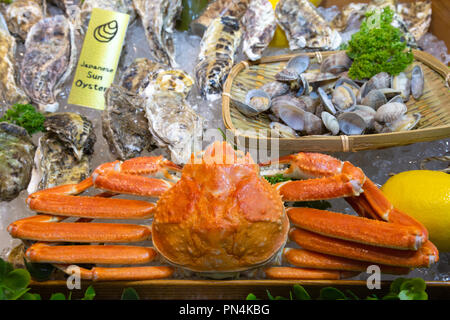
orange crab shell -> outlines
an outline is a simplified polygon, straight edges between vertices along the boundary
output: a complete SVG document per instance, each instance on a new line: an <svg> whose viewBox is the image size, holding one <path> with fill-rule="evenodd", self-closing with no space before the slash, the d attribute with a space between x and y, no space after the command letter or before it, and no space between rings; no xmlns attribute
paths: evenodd
<svg viewBox="0 0 450 320"><path fill-rule="evenodd" d="M286 242L289 229L289 223L280 194L263 178L259 175L259 167L254 163L249 154L236 153L228 144L216 143L205 150L202 156L192 156L191 161L183 167L181 179L159 199L152 224L152 235L154 246L171 263L197 272L232 272L244 270L261 265L275 255Z"/></svg>

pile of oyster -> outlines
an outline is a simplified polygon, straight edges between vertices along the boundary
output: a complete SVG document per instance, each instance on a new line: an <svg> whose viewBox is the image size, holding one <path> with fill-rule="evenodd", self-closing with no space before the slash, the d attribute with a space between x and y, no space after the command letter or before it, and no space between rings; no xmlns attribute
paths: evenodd
<svg viewBox="0 0 450 320"><path fill-rule="evenodd" d="M424 75L420 65L415 65L409 77L404 71L395 76L382 72L366 80L353 80L348 77L348 71L353 61L343 51L328 56L319 64L316 58L311 58L307 55L298 55L289 60L285 68L275 75L275 81L264 84L262 87L246 92L245 101L232 100L238 110L246 116L253 117L265 112L272 121L270 125L272 137L295 137L301 135L358 135L372 133L383 133L410 130L416 127L421 117L419 113L409 114L406 103L412 95L416 100L420 98L423 92L424 84Z"/></svg>

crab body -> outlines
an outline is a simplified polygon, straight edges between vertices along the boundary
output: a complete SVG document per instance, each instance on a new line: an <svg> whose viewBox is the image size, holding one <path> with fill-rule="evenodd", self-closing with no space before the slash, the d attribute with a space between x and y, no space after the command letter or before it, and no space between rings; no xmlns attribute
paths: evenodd
<svg viewBox="0 0 450 320"><path fill-rule="evenodd" d="M211 276L229 274L256 268L262 269L265 276L274 279L337 279L354 275L375 263L386 273L407 274L411 268L427 266L438 260L438 252L429 240L426 229L417 221L395 209L359 168L326 155L307 153L301 153L279 159L276 164L289 164L288 169L279 169L284 175L308 180L294 180L271 185L261 176L260 167L275 163L255 164L249 155L236 151L226 143L216 142L200 153L192 155L190 161L182 168L160 157L144 157L104 164L97 168L90 178L78 184L61 186L39 191L30 195L27 201L30 208L41 214L13 222L8 228L13 237L35 241L26 252L27 258L34 262L52 263L67 272L70 265L86 263L132 265L127 267L97 267L81 270L81 277L93 280L153 279L170 277L177 267ZM362 217L306 208L285 208L283 201L306 201L344 197ZM92 222L93 219L110 219L139 220L153 218L152 226L146 225ZM130 194L159 198L156 204L148 201L113 198L116 194ZM92 186L105 190L96 196L77 196ZM119 244L152 240L153 248ZM156 257L171 266L135 266L153 261ZM273 266L279 252L288 266ZM289 241L298 244L301 248L289 248ZM78 217L77 222L64 222L69 217ZM73 246L70 242L84 243Z"/></svg>

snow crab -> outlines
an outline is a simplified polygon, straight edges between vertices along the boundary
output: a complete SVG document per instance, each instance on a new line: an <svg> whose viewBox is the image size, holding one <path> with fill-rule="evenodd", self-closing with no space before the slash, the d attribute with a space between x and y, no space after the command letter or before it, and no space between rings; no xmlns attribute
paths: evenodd
<svg viewBox="0 0 450 320"><path fill-rule="evenodd" d="M29 207L40 214L14 222L7 228L13 237L36 241L26 250L26 257L34 262L51 263L68 272L70 264L129 265L124 267L110 266L96 266L92 268L80 268L82 278L93 280L139 280L171 277L177 269L188 270L212 277L224 276L251 269L261 270L269 279L338 279L352 276L374 264L379 265L382 271L395 274L407 273L411 268L428 266L438 260L438 251L428 239L427 230L417 221L394 208L358 167L323 154L311 153L298 153L269 163L255 164L250 155L235 150L226 142L215 142L203 151L192 155L190 160L183 168L160 157L143 157L103 164L97 168L89 178L78 184L65 185L39 191L30 195L27 200ZM361 217L301 207L285 208L284 202L325 199L343 197L354 207ZM308 179L286 181L272 185L261 176L261 167L270 166L271 175L276 161L278 170L288 177ZM89 222L93 219L143 219L153 218L152 225ZM118 194L132 194L147 197L160 197L156 203L111 197ZM92 186L105 190L95 196L77 196ZM152 239L153 247L122 245L117 244L139 242ZM140 266L158 258L167 265ZM285 248L288 239L302 248ZM281 266L275 262L280 255L289 266ZM69 217L75 217L77 222L62 222Z"/></svg>

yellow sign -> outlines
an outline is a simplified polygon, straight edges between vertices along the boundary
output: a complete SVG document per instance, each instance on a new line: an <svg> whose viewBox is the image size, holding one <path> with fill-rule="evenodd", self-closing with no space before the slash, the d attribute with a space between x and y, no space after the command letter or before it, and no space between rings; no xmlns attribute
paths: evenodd
<svg viewBox="0 0 450 320"><path fill-rule="evenodd" d="M68 103L103 110L105 102L104 94L106 90L113 82L121 52L129 20L129 15L117 12L94 8L92 11L91 18L88 26L69 97Z"/></svg>

